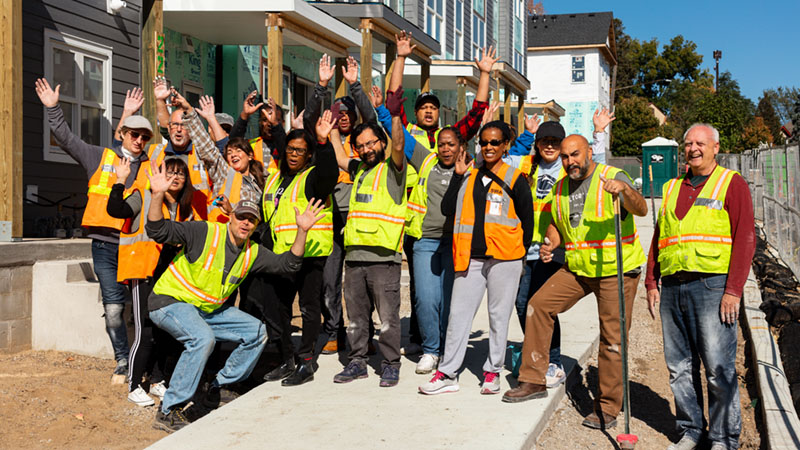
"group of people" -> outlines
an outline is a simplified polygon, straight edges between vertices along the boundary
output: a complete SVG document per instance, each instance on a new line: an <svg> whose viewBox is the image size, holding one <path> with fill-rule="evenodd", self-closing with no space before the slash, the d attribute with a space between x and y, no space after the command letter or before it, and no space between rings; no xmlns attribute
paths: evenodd
<svg viewBox="0 0 800 450"><path fill-rule="evenodd" d="M397 386L402 354L421 353L415 372L430 376L417 389L427 395L456 391L474 316L486 295L490 326L480 394L500 394L509 322L514 311L525 333L517 386L501 395L504 402L515 403L542 397L567 378L561 362L559 315L592 292L597 298L600 327L597 402L583 424L599 430L614 426L623 403L621 339L614 218L615 202L619 202L627 327L643 266L651 315L660 299L666 355L682 438L675 448L693 449L706 431L698 368L704 363L709 385L709 438L717 448L736 448L740 425L735 367L737 313L754 237L749 191L741 176L715 164L720 139L711 125L694 124L684 137L688 173L666 184L648 261L633 218L649 213L646 202L626 173L597 159L608 141L606 129L615 117L607 110L595 112L592 145L583 135L567 135L560 123L527 116L522 134L493 117L498 105L489 105L489 74L498 57L490 46L476 62L481 75L472 109L453 126L439 127L440 98L426 91L414 100L414 122L407 121L403 83L405 60L414 49L409 32L396 37L397 54L386 93L375 87L366 93L358 80L358 64L351 56L341 70L351 95L336 99L329 111L322 108L335 68L326 54L319 62L319 81L304 111L286 127L283 111L270 99L263 102L255 91L246 97L238 119L215 112L213 99L204 95L194 107L162 78L153 81L162 143L147 145L156 134L150 122L136 113L144 101L140 88L128 92L115 140L109 148L86 144L70 132L58 102L59 91L42 78L35 83L57 143L86 169L90 187L82 225L88 228L110 338L118 365L113 373L129 377L129 400L143 406L155 404L148 393L162 398L155 425L170 431L189 423L183 411L196 392L216 342L233 342L236 347L209 383L203 403L212 408L225 401L223 387L249 378L266 344L274 343L281 361L262 378L291 387L313 381L318 338L325 335L324 355L349 349L347 365L332 380L338 384L368 377L367 356L375 352L373 310L379 315L380 387ZM403 252L411 273L412 309L411 343L401 348L400 283ZM130 291L136 333L130 351L122 313L126 286ZM303 321L298 348L292 342L292 306L297 296ZM248 119L257 113L259 137L245 140ZM476 136L474 158L467 143ZM346 302L346 334L341 303ZM156 367L164 375L156 384Z"/></svg>

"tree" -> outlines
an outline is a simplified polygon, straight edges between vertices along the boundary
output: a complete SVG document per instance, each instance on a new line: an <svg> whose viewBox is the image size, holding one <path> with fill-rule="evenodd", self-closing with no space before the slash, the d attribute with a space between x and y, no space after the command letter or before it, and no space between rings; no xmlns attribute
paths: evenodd
<svg viewBox="0 0 800 450"><path fill-rule="evenodd" d="M742 134L742 141L741 146L745 149L752 149L760 147L763 143L772 144L773 140L773 137L769 128L762 117L755 116L745 128Z"/></svg>
<svg viewBox="0 0 800 450"><path fill-rule="evenodd" d="M771 143L773 142L779 144L783 144L783 136L780 130L782 124L776 113L772 104L766 96L762 96L759 101L756 110L756 116L761 118L766 126L769 130L772 137Z"/></svg>
<svg viewBox="0 0 800 450"><path fill-rule="evenodd" d="M657 136L659 128L659 124L646 98L638 97L627 97L619 100L615 111L616 119L614 123L612 139L612 154L616 156L641 156L641 144Z"/></svg>
<svg viewBox="0 0 800 450"><path fill-rule="evenodd" d="M753 113L753 103L741 94L738 84L732 77L729 71L720 74L719 83L719 89L714 93L708 93L699 98L688 110L686 115L687 123L703 122L712 124L720 132L720 149L724 152L740 152L744 150L742 139L742 133L746 125L750 123Z"/></svg>
<svg viewBox="0 0 800 450"><path fill-rule="evenodd" d="M783 124L791 120L795 103L800 99L800 88L794 87L782 86L774 89L768 89L763 92L763 97L769 100L775 111L781 124Z"/></svg>

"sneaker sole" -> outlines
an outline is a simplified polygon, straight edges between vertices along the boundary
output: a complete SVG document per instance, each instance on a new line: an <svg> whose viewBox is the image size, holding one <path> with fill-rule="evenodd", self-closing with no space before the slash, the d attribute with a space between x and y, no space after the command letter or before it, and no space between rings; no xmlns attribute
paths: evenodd
<svg viewBox="0 0 800 450"><path fill-rule="evenodd" d="M155 404L155 401L151 399L149 401L138 402L128 398L127 400L135 405L143 407L152 406Z"/></svg>
<svg viewBox="0 0 800 450"><path fill-rule="evenodd" d="M398 381L393 381L387 382L382 380L379 384L380 387L393 387L397 385L398 383Z"/></svg>
<svg viewBox="0 0 800 450"><path fill-rule="evenodd" d="M523 397L508 397L504 395L501 400L506 403L517 403L540 398L546 398L548 395L546 391L541 391L543 392L539 392Z"/></svg>
<svg viewBox="0 0 800 450"><path fill-rule="evenodd" d="M171 433L179 430L183 428L184 427L174 428L173 428L168 425L158 421L156 421L152 424L152 428L169 433Z"/></svg>
<svg viewBox="0 0 800 450"><path fill-rule="evenodd" d="M359 376L347 379L340 379L334 378L334 383L341 384L343 384L351 382L358 379L364 379L368 377L368 374L364 374L363 376Z"/></svg>
<svg viewBox="0 0 800 450"><path fill-rule="evenodd" d="M329 350L324 350L320 353L324 355L328 355L337 354L338 352L338 350L333 351Z"/></svg>
<svg viewBox="0 0 800 450"><path fill-rule="evenodd" d="M499 394L501 389L498 385L496 390L493 390L493 388L481 388L480 392L482 395L486 395Z"/></svg>
<svg viewBox="0 0 800 450"><path fill-rule="evenodd" d="M431 369L425 370L423 370L415 369L415 373L420 375L429 374L432 372L433 372L434 368Z"/></svg>
<svg viewBox="0 0 800 450"><path fill-rule="evenodd" d="M445 386L434 391L426 391L419 387L418 389L421 394L428 395L435 395L445 393L449 393L458 392L460 388L458 385L452 386Z"/></svg>

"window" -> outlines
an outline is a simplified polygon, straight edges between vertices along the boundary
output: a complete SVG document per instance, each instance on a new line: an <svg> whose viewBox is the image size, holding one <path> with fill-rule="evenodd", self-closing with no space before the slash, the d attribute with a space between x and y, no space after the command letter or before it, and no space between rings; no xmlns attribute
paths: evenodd
<svg viewBox="0 0 800 450"><path fill-rule="evenodd" d="M73 133L89 144L96 145L108 145L111 141L111 67L112 49L80 38L62 34L50 29L45 29L45 49L44 74L53 87L61 85L59 102L64 114L66 121ZM44 120L44 160L77 164L74 160L59 148L50 133L50 127L45 113Z"/></svg>
<svg viewBox="0 0 800 450"><path fill-rule="evenodd" d="M477 14L482 17L485 17L485 0L474 0L473 3L473 8L476 14Z"/></svg>
<svg viewBox="0 0 800 450"><path fill-rule="evenodd" d="M444 9L444 0L426 0L426 19L425 23L426 25L425 32L437 41L443 44L442 36Z"/></svg>
<svg viewBox="0 0 800 450"><path fill-rule="evenodd" d="M523 0L514 0L513 43L513 66L519 73L524 73L524 62L523 55L525 51L524 38L524 28L523 24L524 12L524 5Z"/></svg>
<svg viewBox="0 0 800 450"><path fill-rule="evenodd" d="M454 55L456 60L464 60L463 43L463 23L464 9L463 0L455 0L455 24L454 28L455 32L454 47Z"/></svg>
<svg viewBox="0 0 800 450"><path fill-rule="evenodd" d="M585 83L585 56L572 56L572 83Z"/></svg>
<svg viewBox="0 0 800 450"><path fill-rule="evenodd" d="M485 21L476 15L473 15L472 30L472 38L473 58L481 58L481 50L486 46L485 25Z"/></svg>

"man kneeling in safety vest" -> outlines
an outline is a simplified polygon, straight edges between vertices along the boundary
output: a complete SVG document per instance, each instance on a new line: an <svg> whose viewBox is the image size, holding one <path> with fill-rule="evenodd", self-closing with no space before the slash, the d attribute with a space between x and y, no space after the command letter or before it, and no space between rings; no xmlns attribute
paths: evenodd
<svg viewBox="0 0 800 450"><path fill-rule="evenodd" d="M622 170L594 162L588 141L580 135L570 135L561 142L560 155L568 176L556 183L551 204L552 221L546 232L547 241L540 247L540 257L545 264L551 261L553 252L563 240L566 248L566 262L529 301L518 387L504 393L503 402L518 402L546 396L545 376L555 316L568 310L592 291L597 298L600 327L600 343L598 363L598 399L594 411L583 420L583 425L592 428L603 429L615 426L623 397L620 325L615 241L614 198L618 196L623 210L621 214L621 229L626 317L630 318L642 265L646 260L632 215L647 215L647 205L641 194L633 188L627 174Z"/></svg>
<svg viewBox="0 0 800 450"><path fill-rule="evenodd" d="M157 415L155 426L168 431L180 429L188 423L181 410L194 394L207 360L217 340L239 343L209 387L204 405L212 408L220 404L220 386L237 382L249 376L267 341L266 328L260 321L234 307L222 305L251 272L289 273L297 271L301 266L308 230L321 218L322 202L311 200L302 214L295 208L297 234L289 252L277 254L249 240L259 220L258 204L248 201L238 202L228 224L205 222L175 222L164 219L161 206L164 195L172 181L163 166L154 168L150 181L152 197L148 213L147 234L156 242L184 246L157 282L149 299L150 319L182 343L185 348L177 363Z"/></svg>

